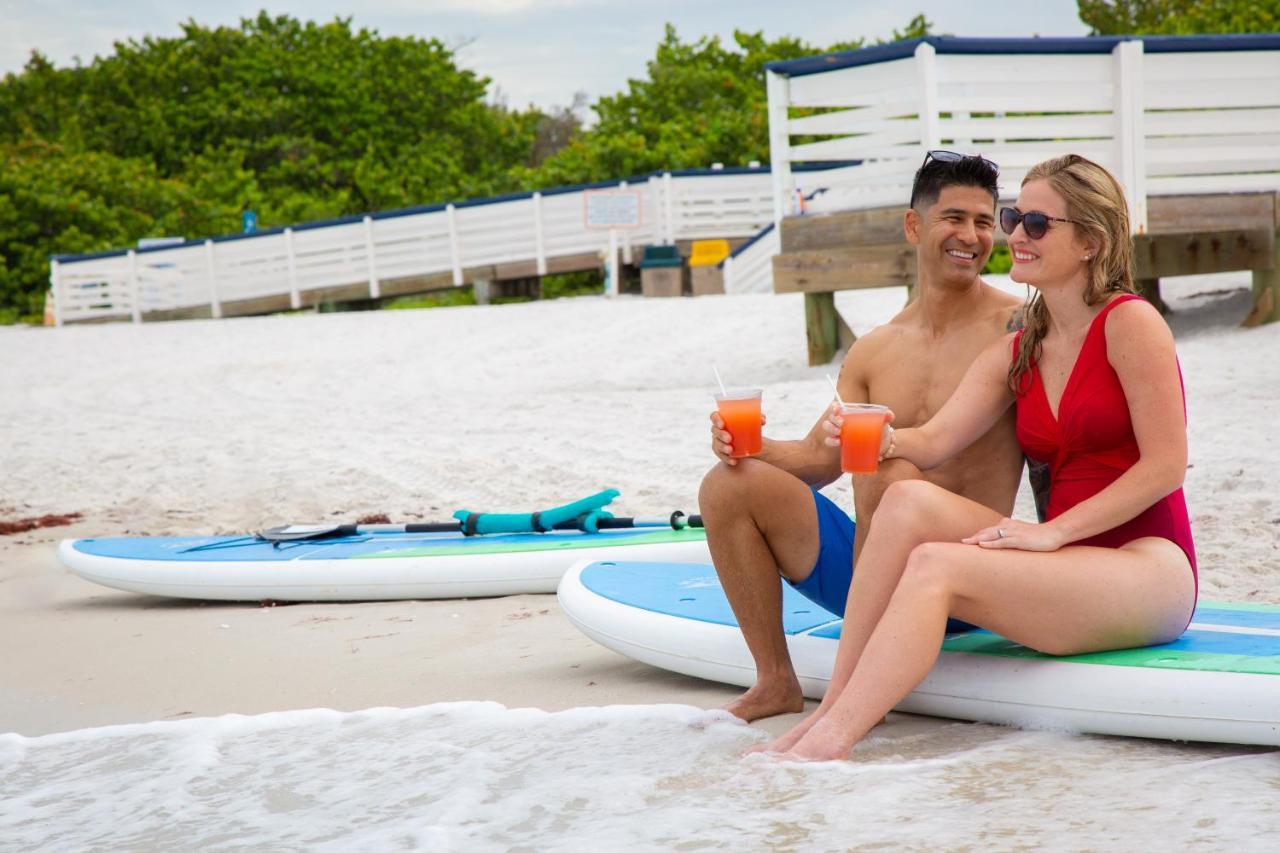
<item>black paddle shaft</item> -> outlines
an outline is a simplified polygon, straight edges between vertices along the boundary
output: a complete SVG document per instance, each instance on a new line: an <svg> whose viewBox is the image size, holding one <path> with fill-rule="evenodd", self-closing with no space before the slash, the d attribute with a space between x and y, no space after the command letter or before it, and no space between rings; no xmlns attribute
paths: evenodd
<svg viewBox="0 0 1280 853"><path fill-rule="evenodd" d="M257 538L278 543L282 542L337 538L376 532L435 533L464 532L462 521L445 522L422 522L393 525L389 524L378 524L364 525L349 523L309 529L291 529L288 525L263 531L257 534ZM626 529L647 527L654 528L668 526L672 529L703 528L701 515L685 516L684 512L674 511L668 519L602 518L596 520L595 525L596 530ZM583 518L565 520L554 526L552 530L584 530Z"/></svg>
<svg viewBox="0 0 1280 853"><path fill-rule="evenodd" d="M462 522L434 522L408 523L402 526L405 533L414 533L456 532L462 530ZM636 517L624 517L622 518L602 518L596 520L596 529L601 530L636 528ZM688 527L703 528L703 523L700 515L685 516L682 512L677 511L672 514L669 521L671 528L678 530ZM581 519L571 519L555 525L552 530L582 530ZM336 535L353 535L358 532L359 525L349 524L338 526L343 532ZM658 526L651 523L638 526Z"/></svg>

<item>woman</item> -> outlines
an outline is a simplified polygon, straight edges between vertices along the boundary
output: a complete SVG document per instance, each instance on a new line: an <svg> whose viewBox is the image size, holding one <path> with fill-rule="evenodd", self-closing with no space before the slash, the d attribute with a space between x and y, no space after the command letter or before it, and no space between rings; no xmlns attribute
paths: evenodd
<svg viewBox="0 0 1280 853"><path fill-rule="evenodd" d="M1164 643L1179 637L1189 623L1198 591L1194 551L1182 489L1187 454L1184 396L1171 333L1158 312L1134 293L1128 209L1120 186L1104 168L1070 154L1034 166L1022 184L1017 206L1000 211L1013 259L1012 278L1039 289L1028 309L1026 327L983 353L938 415L918 429L885 430L882 457L902 456L923 469L936 466L985 433L1010 404L1016 406L1018 439L1027 454L1050 464L1050 502L1045 524L1012 520L924 481L897 482L886 491L854 575L835 666L826 696L815 713L766 748L785 757L815 760L845 758L855 744L925 677L937 658L948 615L979 625L1046 654L1065 655ZM834 409L826 430L838 437L839 415Z"/></svg>

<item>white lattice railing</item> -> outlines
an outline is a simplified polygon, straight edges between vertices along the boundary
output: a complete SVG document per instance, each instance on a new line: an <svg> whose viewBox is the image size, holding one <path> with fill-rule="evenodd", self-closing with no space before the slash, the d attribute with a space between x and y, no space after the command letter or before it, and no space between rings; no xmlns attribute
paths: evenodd
<svg viewBox="0 0 1280 853"><path fill-rule="evenodd" d="M51 262L51 285L56 323L105 318L139 319L147 312L209 306L213 317L221 317L223 304L288 294L291 306L300 307L307 292L364 283L371 299L379 297L383 281L445 273L455 285L465 283L466 270L521 263L537 274L546 273L548 260L604 252L609 244L609 231L587 229L584 216L584 193L601 189L631 189L640 195L640 227L618 230L624 262L631 262L633 247L712 237L727 238L751 236L772 220L773 198L768 168L753 167L660 173L635 181L561 189L309 224L262 233L184 242L180 245L79 256L60 256Z"/></svg>
<svg viewBox="0 0 1280 853"><path fill-rule="evenodd" d="M773 291L772 258L782 250L779 229L770 223L749 241L740 246L720 263L725 294L765 293Z"/></svg>
<svg viewBox="0 0 1280 853"><path fill-rule="evenodd" d="M1002 189L1012 196L1029 167L1045 159L1070 152L1090 157L1111 169L1126 187L1136 231L1146 231L1146 196L1280 189L1280 36L1244 36L1058 39L987 39L935 38L771 65L768 77L776 222L787 213L794 192L793 165L853 160L861 162L820 173L828 191L809 206L815 212L906 203L914 173L927 150L940 148L979 153L1000 164Z"/></svg>

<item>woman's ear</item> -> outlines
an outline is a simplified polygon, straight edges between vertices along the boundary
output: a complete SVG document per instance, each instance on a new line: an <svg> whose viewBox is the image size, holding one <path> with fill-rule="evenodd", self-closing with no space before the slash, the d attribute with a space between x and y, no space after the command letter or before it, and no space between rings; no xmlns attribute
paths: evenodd
<svg viewBox="0 0 1280 853"><path fill-rule="evenodd" d="M1103 239L1090 235L1083 240L1084 250L1082 260L1088 262L1099 257L1103 248Z"/></svg>

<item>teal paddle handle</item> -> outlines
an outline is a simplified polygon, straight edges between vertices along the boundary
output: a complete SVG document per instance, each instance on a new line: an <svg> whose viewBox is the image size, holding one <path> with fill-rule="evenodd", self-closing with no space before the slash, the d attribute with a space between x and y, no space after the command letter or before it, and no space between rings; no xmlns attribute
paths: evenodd
<svg viewBox="0 0 1280 853"><path fill-rule="evenodd" d="M460 522L462 532L466 535L501 533L542 532L551 530L559 524L577 519L582 516L593 515L597 518L612 517L601 509L621 494L617 489L608 489L559 507L539 512L514 514L480 513L462 510L453 513L453 517Z"/></svg>

